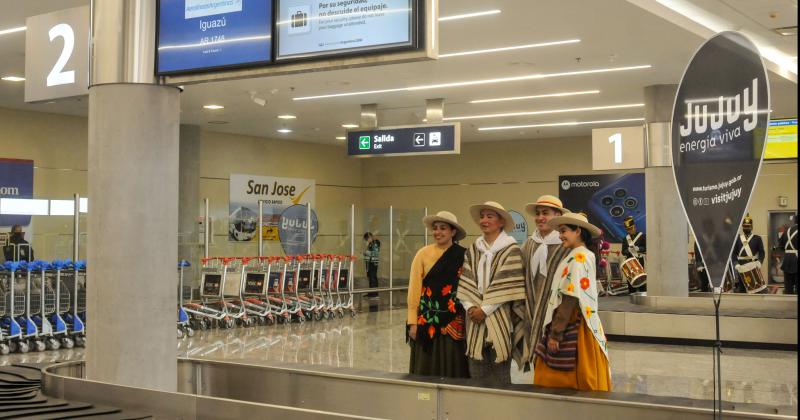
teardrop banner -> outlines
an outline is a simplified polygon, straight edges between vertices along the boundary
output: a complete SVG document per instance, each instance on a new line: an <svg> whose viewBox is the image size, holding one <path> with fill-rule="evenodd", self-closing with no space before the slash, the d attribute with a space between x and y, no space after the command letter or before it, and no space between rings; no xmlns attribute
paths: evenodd
<svg viewBox="0 0 800 420"><path fill-rule="evenodd" d="M721 288L726 270L732 270L728 263L741 223L745 215L760 168L765 147L770 107L769 87L766 69L756 46L742 34L735 32L721 32L705 42L695 54L685 71L676 95L671 130L673 172L686 216L694 234L711 283L717 293Z"/></svg>

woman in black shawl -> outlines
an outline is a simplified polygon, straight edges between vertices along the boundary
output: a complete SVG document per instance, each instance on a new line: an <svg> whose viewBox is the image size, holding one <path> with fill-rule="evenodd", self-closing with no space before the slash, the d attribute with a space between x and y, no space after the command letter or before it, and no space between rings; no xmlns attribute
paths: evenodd
<svg viewBox="0 0 800 420"><path fill-rule="evenodd" d="M433 216L424 217L423 222L432 232L435 243L424 247L418 251L412 263L408 294L407 335L411 348L409 373L420 375L446 377L469 377L464 336L464 310L456 297L460 274L466 250L455 242L465 238L466 232L452 213L442 211Z"/></svg>

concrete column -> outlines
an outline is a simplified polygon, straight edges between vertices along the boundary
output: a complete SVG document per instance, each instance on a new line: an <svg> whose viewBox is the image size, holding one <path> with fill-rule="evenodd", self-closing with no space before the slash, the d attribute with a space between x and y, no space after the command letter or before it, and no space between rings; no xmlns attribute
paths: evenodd
<svg viewBox="0 0 800 420"><path fill-rule="evenodd" d="M200 200L199 193L200 127L193 125L180 125L179 172L179 242L178 255L179 259L189 261L193 267L186 271L184 281L186 285L192 284L197 278L196 273L198 273L197 267L202 253L197 220L200 215Z"/></svg>
<svg viewBox="0 0 800 420"><path fill-rule="evenodd" d="M94 1L92 21L93 28L92 70L89 95L88 188L91 205L88 221L88 262L86 378L93 380L168 391L177 390L176 334L178 198L180 101L178 88L156 85L153 73L155 24L155 2L147 0L111 1Z"/></svg>
<svg viewBox="0 0 800 420"><path fill-rule="evenodd" d="M645 88L645 119L648 126L648 160L645 172L647 212L646 218L647 228L647 253L646 270L648 274L647 295L652 296L671 296L688 297L688 272L687 265L688 227L676 188L671 165L669 128L677 85L654 85Z"/></svg>

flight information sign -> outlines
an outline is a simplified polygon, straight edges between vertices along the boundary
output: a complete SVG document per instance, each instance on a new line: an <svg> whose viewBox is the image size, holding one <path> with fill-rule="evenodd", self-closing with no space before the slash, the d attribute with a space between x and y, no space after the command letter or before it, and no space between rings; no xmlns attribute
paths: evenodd
<svg viewBox="0 0 800 420"><path fill-rule="evenodd" d="M160 0L158 22L157 65L157 74L172 74L271 63L272 55L272 0Z"/></svg>
<svg viewBox="0 0 800 420"><path fill-rule="evenodd" d="M452 123L451 124L393 127L379 128L371 130L359 130L347 132L348 155L357 157L370 156L422 155L424 154L460 154L460 123Z"/></svg>
<svg viewBox="0 0 800 420"><path fill-rule="evenodd" d="M315 57L401 48L415 47L415 0L277 0L277 50L276 55L278 60Z"/></svg>

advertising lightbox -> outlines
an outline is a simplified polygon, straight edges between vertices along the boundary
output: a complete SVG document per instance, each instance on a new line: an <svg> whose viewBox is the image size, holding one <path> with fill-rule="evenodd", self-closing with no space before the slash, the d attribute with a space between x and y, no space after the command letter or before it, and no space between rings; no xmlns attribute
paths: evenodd
<svg viewBox="0 0 800 420"><path fill-rule="evenodd" d="M269 63L272 58L272 0L160 0L158 10L157 73L162 75L263 64Z"/></svg>
<svg viewBox="0 0 800 420"><path fill-rule="evenodd" d="M276 60L307 58L342 54L380 51L403 48L413 48L417 42L415 32L416 0L277 0L277 43Z"/></svg>

